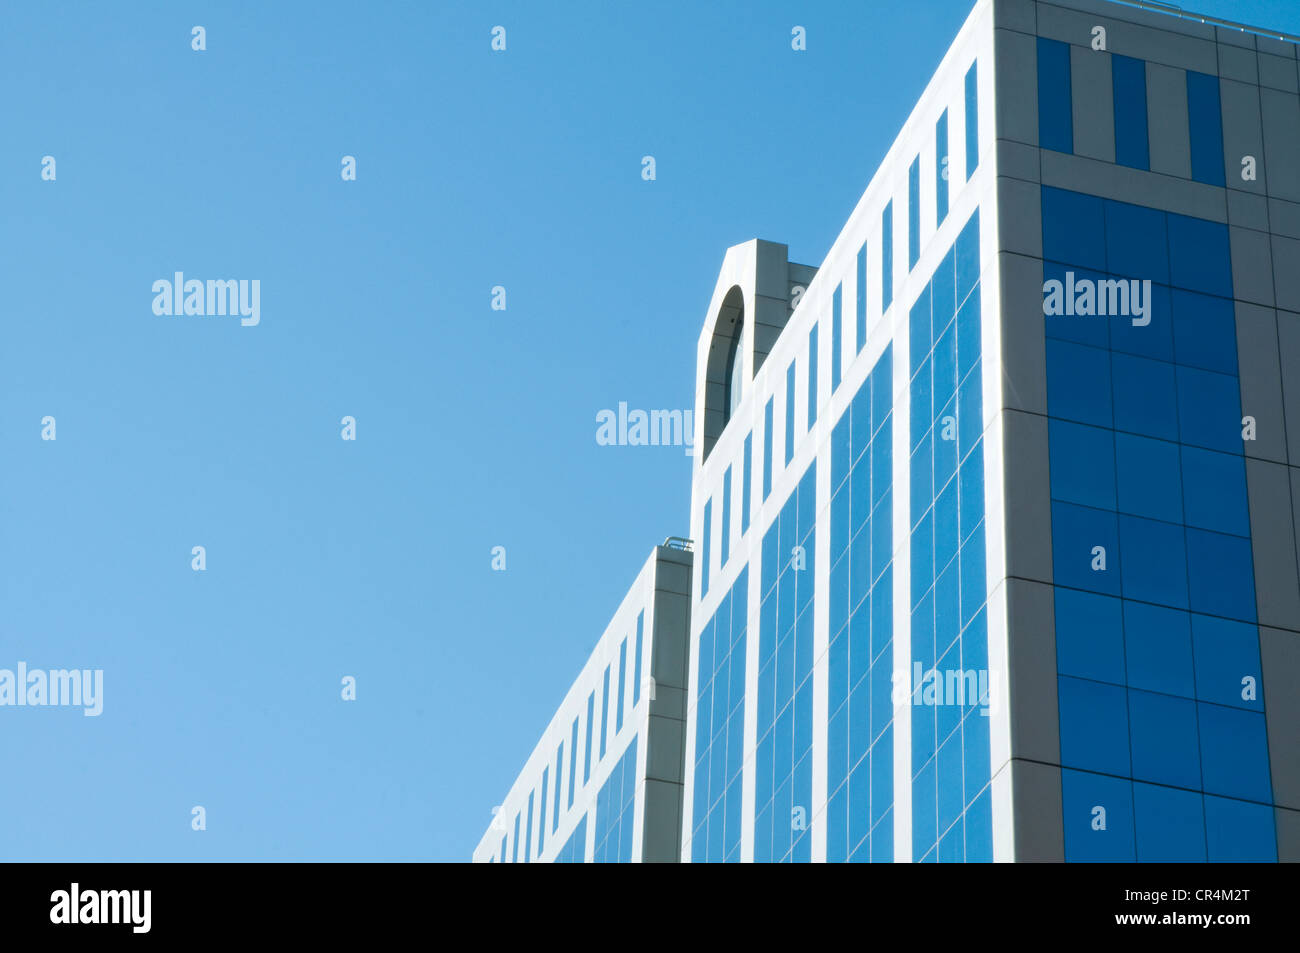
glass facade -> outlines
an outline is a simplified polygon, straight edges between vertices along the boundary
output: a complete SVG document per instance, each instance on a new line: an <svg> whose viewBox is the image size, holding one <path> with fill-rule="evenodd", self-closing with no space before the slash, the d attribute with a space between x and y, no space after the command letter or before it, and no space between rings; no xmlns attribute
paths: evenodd
<svg viewBox="0 0 1300 953"><path fill-rule="evenodd" d="M816 462L810 465L764 535L762 543L760 606L754 861L805 861L810 859L811 840L807 833L812 814L812 694L815 524L816 514Z"/></svg>
<svg viewBox="0 0 1300 953"><path fill-rule="evenodd" d="M829 719L827 750L827 862L870 860L893 861L893 640L892 347L887 347L834 429L831 444L830 584Z"/></svg>
<svg viewBox="0 0 1300 953"><path fill-rule="evenodd" d="M743 569L700 634L698 645L698 669L695 720L696 728L691 860L698 862L738 861L741 835L742 784L740 774L743 761L746 641L748 622L748 568Z"/></svg>
<svg viewBox="0 0 1300 953"><path fill-rule="evenodd" d="M1229 232L1225 225L1074 192L1043 188L1045 278L1078 288L1073 313L1046 316L1050 471L1064 826L1066 860L1275 860L1276 850L1243 443ZM1094 316L1082 297L1090 282L1140 279L1152 282L1145 314Z"/></svg>
<svg viewBox="0 0 1300 953"><path fill-rule="evenodd" d="M637 779L637 736L633 737L623 755L619 758L597 796L594 820L594 863L627 863L633 859L633 841Z"/></svg>
<svg viewBox="0 0 1300 953"><path fill-rule="evenodd" d="M582 815L575 829L558 853L555 859L555 863L584 863L586 859L587 821L586 815Z"/></svg>
<svg viewBox="0 0 1300 953"><path fill-rule="evenodd" d="M979 269L979 211L969 220L909 312L910 363L911 663L912 739L912 854L915 861L992 861L991 801L987 791L990 773L985 551Z"/></svg>

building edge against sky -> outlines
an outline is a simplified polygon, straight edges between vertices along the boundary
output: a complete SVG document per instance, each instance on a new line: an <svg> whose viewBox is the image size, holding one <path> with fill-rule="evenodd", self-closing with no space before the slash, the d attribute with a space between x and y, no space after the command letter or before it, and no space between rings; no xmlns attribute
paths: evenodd
<svg viewBox="0 0 1300 953"><path fill-rule="evenodd" d="M472 855L475 862L670 862L677 861L680 837L682 742L684 731L686 659L692 553L673 540L653 550L511 788Z"/></svg>
<svg viewBox="0 0 1300 953"><path fill-rule="evenodd" d="M649 778L681 780L675 824L683 861L1300 860L1300 572L1297 568L1300 460L1300 66L1288 40L1100 0L983 0L975 6L821 266L789 263L785 246L755 239L727 250L699 341L690 529L695 551L673 612L690 638L666 653L685 667L663 715L680 735L623 727L542 843L529 843L529 800L545 802L577 722L599 726L604 681L662 547L642 573L475 853L475 860L676 859L676 850L652 853L641 798L625 794L623 752L648 792L646 748L673 752L677 765ZM1048 316L1043 298L1051 280L1132 291L1132 314ZM610 848L610 817L632 805L635 835L627 847Z"/></svg>

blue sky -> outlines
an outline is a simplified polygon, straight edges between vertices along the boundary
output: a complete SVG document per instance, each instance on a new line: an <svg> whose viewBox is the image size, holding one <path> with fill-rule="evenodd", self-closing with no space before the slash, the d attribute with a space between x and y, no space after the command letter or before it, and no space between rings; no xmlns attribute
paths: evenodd
<svg viewBox="0 0 1300 953"><path fill-rule="evenodd" d="M0 18L3 329L0 377L0 668L103 668L105 712L0 707L0 860L465 859L655 542L687 530L690 462L680 448L598 447L595 415L604 408L690 408L697 338L724 249L755 236L788 243L793 260L819 264L970 8L968 0L891 3L90 4L6 3ZM261 324L243 328L236 317L155 316L151 283L173 276L261 280ZM1196 9L1300 33L1300 5L1199 0ZM808 29L807 52L790 51L792 25ZM357 181L340 180L342 156L356 156ZM507 571L491 571L491 547L506 546ZM340 700L342 676L357 678L357 701ZM343 415L356 417L357 441L339 439ZM490 30L505 25L508 50L492 52ZM207 571L190 570L194 545L207 547ZM507 310L490 310L492 286L507 288ZM641 180L641 156L656 157L657 180ZM39 439L44 416L57 418L57 441ZM192 806L206 808L207 830L191 831ZM191 50L192 26L206 27L206 51ZM56 158L57 180L40 178L44 155Z"/></svg>

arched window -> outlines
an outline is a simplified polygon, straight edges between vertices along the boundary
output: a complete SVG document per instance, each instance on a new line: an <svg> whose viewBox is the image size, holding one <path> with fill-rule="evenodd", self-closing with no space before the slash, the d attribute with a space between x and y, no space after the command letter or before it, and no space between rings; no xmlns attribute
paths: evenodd
<svg viewBox="0 0 1300 953"><path fill-rule="evenodd" d="M705 395L702 456L706 458L744 397L747 387L745 359L746 345L746 321L744 296L739 286L733 286L725 296L714 323L707 357L706 380L708 385Z"/></svg>
<svg viewBox="0 0 1300 953"><path fill-rule="evenodd" d="M724 426L728 422L743 398L744 384L744 353L743 349L744 329L743 313L735 326L727 358Z"/></svg>

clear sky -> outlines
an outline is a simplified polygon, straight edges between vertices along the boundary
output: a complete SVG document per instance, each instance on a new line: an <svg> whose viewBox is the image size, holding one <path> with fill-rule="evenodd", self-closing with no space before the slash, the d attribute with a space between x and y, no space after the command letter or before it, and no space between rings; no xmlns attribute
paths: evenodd
<svg viewBox="0 0 1300 953"><path fill-rule="evenodd" d="M654 543L687 531L690 461L681 448L598 446L595 415L604 408L691 408L696 343L724 249L755 237L788 243L792 259L818 265L969 10L969 0L849 3L40 3L6 0L0 15L0 276L0 667L103 669L103 710L0 707L0 859L466 859ZM179 271L189 278L259 280L260 325L244 328L237 317L156 316L152 284ZM1290 0L1196 0L1195 9L1300 33L1300 5ZM807 28L807 51L790 50L792 26ZM356 181L341 180L342 156L356 157ZM356 678L357 700L340 699L343 676ZM642 180L642 156L655 156L657 180ZM506 571L492 571L492 547L506 547ZM206 51L191 49L192 26L206 28ZM356 441L341 440L343 416L356 418ZM490 49L495 25L506 27L506 51ZM206 547L206 570L192 571L192 547ZM207 830L191 830L192 807L205 808ZM495 285L506 287L506 310L490 308ZM41 440L43 417L55 417L56 440ZM41 179L44 156L55 158L55 181Z"/></svg>

